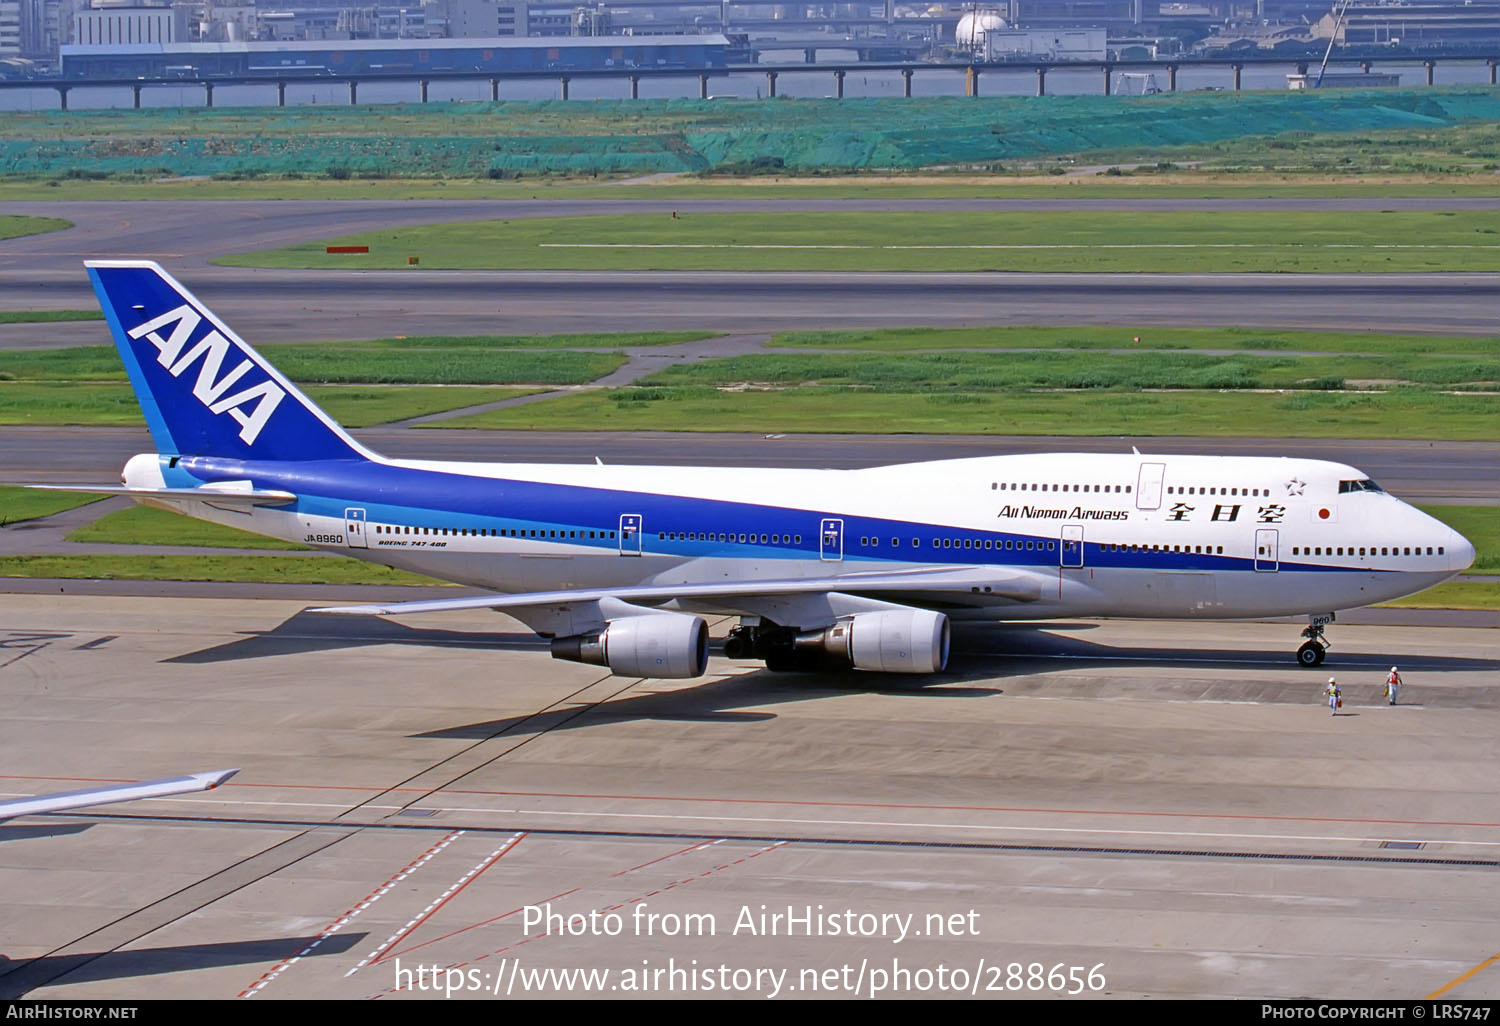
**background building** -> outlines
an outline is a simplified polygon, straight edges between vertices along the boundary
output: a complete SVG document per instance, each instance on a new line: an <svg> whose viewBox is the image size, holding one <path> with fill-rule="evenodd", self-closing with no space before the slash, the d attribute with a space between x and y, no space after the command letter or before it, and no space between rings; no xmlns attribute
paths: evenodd
<svg viewBox="0 0 1500 1026"><path fill-rule="evenodd" d="M211 43L64 44L61 48L62 75L68 78L204 77L271 77L430 72L544 72L612 68L709 68L725 66L730 41L720 34L695 36L583 38L571 37L393 40L368 40Z"/></svg>

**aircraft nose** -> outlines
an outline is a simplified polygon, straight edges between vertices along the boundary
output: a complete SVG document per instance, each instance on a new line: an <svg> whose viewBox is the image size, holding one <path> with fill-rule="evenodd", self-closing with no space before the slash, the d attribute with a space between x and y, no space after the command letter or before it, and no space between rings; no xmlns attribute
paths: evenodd
<svg viewBox="0 0 1500 1026"><path fill-rule="evenodd" d="M1449 569L1456 572L1465 570L1472 566L1476 557L1476 551L1474 545L1467 539L1456 531L1450 531L1451 537L1446 549L1450 557Z"/></svg>

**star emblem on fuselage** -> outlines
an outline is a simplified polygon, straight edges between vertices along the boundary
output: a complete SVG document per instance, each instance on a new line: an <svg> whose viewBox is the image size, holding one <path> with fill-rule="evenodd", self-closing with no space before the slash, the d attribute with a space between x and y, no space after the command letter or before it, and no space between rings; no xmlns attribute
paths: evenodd
<svg viewBox="0 0 1500 1026"><path fill-rule="evenodd" d="M1294 478L1285 483L1288 495L1302 495L1306 483L1298 478Z"/></svg>

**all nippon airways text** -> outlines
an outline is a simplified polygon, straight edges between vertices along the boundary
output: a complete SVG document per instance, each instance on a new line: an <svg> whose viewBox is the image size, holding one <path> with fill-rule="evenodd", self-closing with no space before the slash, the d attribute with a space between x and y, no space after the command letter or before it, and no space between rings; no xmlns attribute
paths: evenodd
<svg viewBox="0 0 1500 1026"><path fill-rule="evenodd" d="M629 913L592 911L567 914L553 911L551 904L523 908L523 932L529 936L541 934L572 936L616 937L625 934L637 936L838 937L885 938L895 945L914 937L979 937L979 913L972 909L961 912L928 914L920 918L915 913L861 912L851 909L829 910L822 905L773 907L743 905L731 920L712 913L656 912L646 903L637 904Z"/></svg>

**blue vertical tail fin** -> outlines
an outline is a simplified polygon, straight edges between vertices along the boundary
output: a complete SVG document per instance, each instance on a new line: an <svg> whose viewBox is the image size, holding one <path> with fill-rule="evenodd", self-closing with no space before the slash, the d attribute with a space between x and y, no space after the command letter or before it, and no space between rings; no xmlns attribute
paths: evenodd
<svg viewBox="0 0 1500 1026"><path fill-rule="evenodd" d="M87 261L86 267L159 453L277 461L368 459L374 455L354 441L344 430L158 265L149 261Z"/></svg>

